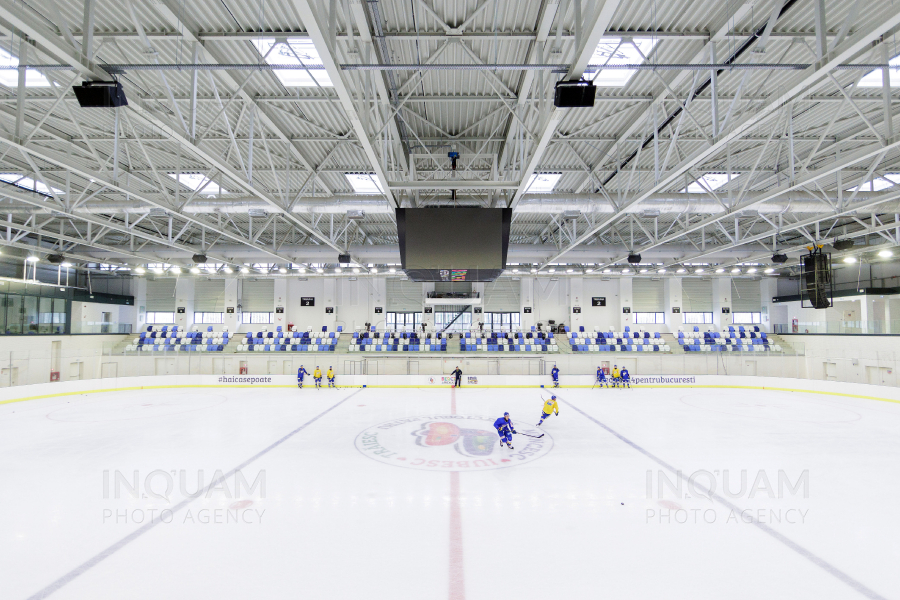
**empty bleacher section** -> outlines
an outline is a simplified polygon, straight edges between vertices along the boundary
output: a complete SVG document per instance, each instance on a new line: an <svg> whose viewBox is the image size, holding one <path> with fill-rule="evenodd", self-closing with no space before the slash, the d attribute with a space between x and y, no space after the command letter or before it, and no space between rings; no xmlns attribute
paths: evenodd
<svg viewBox="0 0 900 600"><path fill-rule="evenodd" d="M322 326L320 331L313 332L311 327L302 332L296 330L284 332L280 326L273 332L266 329L259 332L248 332L237 347L237 352L259 352L264 351L287 352L334 352L342 331L328 332L327 327Z"/></svg>
<svg viewBox="0 0 900 600"><path fill-rule="evenodd" d="M730 326L722 333L709 331L700 333L699 327L695 326L691 332L679 331L677 335L679 344L685 352L698 351L751 351L756 352L771 351L782 352L782 347L777 344L770 343L768 336L765 332L761 332L758 326L752 326L748 327L738 326L736 331L734 326Z"/></svg>
<svg viewBox="0 0 900 600"><path fill-rule="evenodd" d="M198 331L199 326L194 326L190 332L184 331L177 326L148 326L146 330L133 340L133 344L126 346L125 351L197 351L220 352L224 351L233 335L228 332L226 327L221 331L213 331L212 326L207 326L205 332Z"/></svg>
<svg viewBox="0 0 900 600"><path fill-rule="evenodd" d="M576 332L570 332L568 326L566 330L568 339L573 351L578 352L618 351L631 352L635 351L648 352L669 352L670 348L661 336L660 332L646 332L642 331L632 332L627 325L624 332L613 332L611 327L609 332L601 332L597 326L594 332L586 332L583 326Z"/></svg>
<svg viewBox="0 0 900 600"><path fill-rule="evenodd" d="M491 331L492 332L466 332L460 339L460 351L482 351L545 352L554 352L559 350L553 333L536 332L534 331L525 333L519 332L512 333Z"/></svg>
<svg viewBox="0 0 900 600"><path fill-rule="evenodd" d="M394 332L378 332L374 326L369 331L354 332L349 349L350 351L377 352L392 352L409 351L434 352L447 351L447 334L436 333L421 334L417 332L402 333Z"/></svg>

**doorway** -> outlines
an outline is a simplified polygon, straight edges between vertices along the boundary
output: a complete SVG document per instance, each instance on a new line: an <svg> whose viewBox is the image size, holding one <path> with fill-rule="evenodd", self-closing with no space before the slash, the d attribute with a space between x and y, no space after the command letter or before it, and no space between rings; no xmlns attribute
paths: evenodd
<svg viewBox="0 0 900 600"><path fill-rule="evenodd" d="M101 378L117 378L117 363L111 362L101 363Z"/></svg>
<svg viewBox="0 0 900 600"><path fill-rule="evenodd" d="M84 362L71 362L69 369L69 380L82 380L84 375Z"/></svg>

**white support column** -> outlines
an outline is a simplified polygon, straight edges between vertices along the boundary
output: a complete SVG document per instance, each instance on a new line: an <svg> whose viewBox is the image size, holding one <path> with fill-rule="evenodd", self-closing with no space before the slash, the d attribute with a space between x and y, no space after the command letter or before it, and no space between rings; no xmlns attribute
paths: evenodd
<svg viewBox="0 0 900 600"><path fill-rule="evenodd" d="M133 288L134 302L137 309L134 332L137 336L146 326L146 307L147 285L147 279L144 277L137 277L133 279L134 284Z"/></svg>
<svg viewBox="0 0 900 600"><path fill-rule="evenodd" d="M274 281L274 297L273 318L273 324L275 328L282 327L282 331L287 331L287 324L288 310L287 279L283 278L276 278ZM279 307L283 308L285 312L279 313L275 310Z"/></svg>
<svg viewBox="0 0 900 600"><path fill-rule="evenodd" d="M673 313L673 308L677 307L679 310L683 310L682 295L682 278L665 278L664 292L666 316L666 322L671 333L676 333L683 324L683 313Z"/></svg>
<svg viewBox="0 0 900 600"><path fill-rule="evenodd" d="M622 311L626 307L631 309L632 313L625 313L620 311L619 331L624 331L624 327L633 325L634 321L633 286L633 279L624 277L620 279L620 306Z"/></svg>
<svg viewBox="0 0 900 600"><path fill-rule="evenodd" d="M337 293L337 278L332 277L328 277L323 279L324 292L323 321L321 324L327 326L330 332L336 330L336 321L343 320L340 314L340 307L336 305ZM355 326L349 321L344 329L351 332ZM335 311L330 314L324 312L327 307L332 307ZM363 326L363 322L355 325ZM312 324L315 329L316 324Z"/></svg>
<svg viewBox="0 0 900 600"><path fill-rule="evenodd" d="M713 329L719 331L732 324L732 318L730 313L723 313L721 309L726 308L731 309L731 278L727 277L720 277L712 280L713 296Z"/></svg>
<svg viewBox="0 0 900 600"><path fill-rule="evenodd" d="M194 300L195 280L190 277L179 277L176 282L175 294L176 304L175 324L181 328L189 329L194 323ZM183 313L178 312L178 308L185 308Z"/></svg>
<svg viewBox="0 0 900 600"><path fill-rule="evenodd" d="M585 300L583 292L584 283L583 278L579 277L568 278L568 294L569 304L568 302L570 316L569 320L572 331L579 331L579 327L584 325L584 313L574 313L574 308L579 307L583 312L585 309Z"/></svg>
<svg viewBox="0 0 900 600"><path fill-rule="evenodd" d="M240 327L239 316L236 308L237 304L239 281L236 277L225 277L224 300L224 308L225 312L223 316L223 326L227 327L230 333L236 333ZM228 314L228 308L232 308L234 312Z"/></svg>
<svg viewBox="0 0 900 600"><path fill-rule="evenodd" d="M762 319L761 330L771 333L773 332L772 317L772 308L775 304L771 301L777 294L777 278L765 278L760 281L761 305Z"/></svg>
<svg viewBox="0 0 900 600"><path fill-rule="evenodd" d="M523 331L530 331L531 327L535 325L534 286L534 277L522 277L520 281L520 322ZM530 308L532 312L525 314L525 307Z"/></svg>

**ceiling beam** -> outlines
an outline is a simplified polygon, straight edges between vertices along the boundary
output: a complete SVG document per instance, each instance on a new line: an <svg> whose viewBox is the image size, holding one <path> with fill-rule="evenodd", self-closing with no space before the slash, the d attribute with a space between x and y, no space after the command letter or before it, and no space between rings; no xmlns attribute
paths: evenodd
<svg viewBox="0 0 900 600"><path fill-rule="evenodd" d="M799 75L782 87L784 91L735 124L729 131L718 136L709 146L695 152L680 164L660 177L658 182L620 206L620 210L608 217L602 219L571 244L549 259L546 263L555 262L567 252L625 216L626 209L657 193L679 183L683 175L702 162L727 150L729 144L745 135L773 116L792 100L810 93L823 82L837 65L854 58L881 38L883 34L900 25L900 6L891 7L870 25L849 38ZM874 148L868 147L863 150L864 157L873 157L881 150L900 144L895 137L889 144ZM859 150L849 156L860 156ZM853 163L864 158L857 158Z"/></svg>

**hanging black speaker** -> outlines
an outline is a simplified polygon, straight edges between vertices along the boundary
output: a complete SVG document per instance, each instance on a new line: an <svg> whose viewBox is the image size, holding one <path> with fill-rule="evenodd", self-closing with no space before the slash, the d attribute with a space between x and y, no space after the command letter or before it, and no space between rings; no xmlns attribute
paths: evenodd
<svg viewBox="0 0 900 600"><path fill-rule="evenodd" d="M813 309L824 309L832 306L832 273L830 255L817 249L803 258L801 265L801 300L807 300Z"/></svg>
<svg viewBox="0 0 900 600"><path fill-rule="evenodd" d="M593 107L596 94L596 86L588 81L563 81L557 82L555 86L554 105L559 108L589 107Z"/></svg>
<svg viewBox="0 0 900 600"><path fill-rule="evenodd" d="M73 86L73 90L79 103L82 108L107 108L125 106L128 104L121 83L115 81L105 82L98 82L86 81L80 86Z"/></svg>

